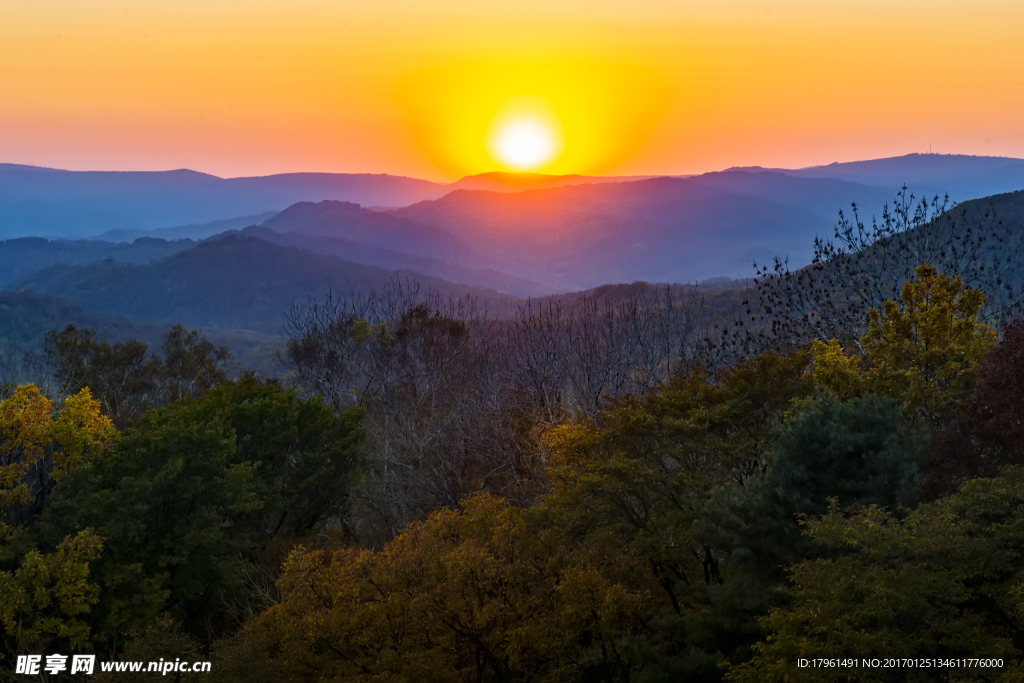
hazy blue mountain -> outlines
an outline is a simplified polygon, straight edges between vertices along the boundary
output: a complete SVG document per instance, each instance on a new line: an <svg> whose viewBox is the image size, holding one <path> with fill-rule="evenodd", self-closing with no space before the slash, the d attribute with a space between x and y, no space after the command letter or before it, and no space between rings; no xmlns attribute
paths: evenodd
<svg viewBox="0 0 1024 683"><path fill-rule="evenodd" d="M919 197L949 194L951 199L958 202L1013 191L1024 188L1024 160L1002 157L990 157L944 154L910 154L904 156L874 160L840 163L783 172L801 177L831 178L890 188L899 188L904 184Z"/></svg>
<svg viewBox="0 0 1024 683"><path fill-rule="evenodd" d="M37 352L42 348L47 333L73 324L78 327L91 329L112 343L118 343L133 339L146 343L153 351L157 350L171 324L137 319L88 310L70 301L51 294L23 291L19 292L0 292L0 362L12 363L17 366L26 353ZM246 330L205 327L201 330L215 345L227 345L230 349L240 369L253 370L272 376L281 370L273 354L285 342L281 336ZM30 375L13 378L17 381L41 381L42 377ZM14 369L2 367L0 373ZM29 369L22 366L23 372Z"/></svg>
<svg viewBox="0 0 1024 683"><path fill-rule="evenodd" d="M492 291L483 291L410 272L399 272L355 263L236 234L230 234L148 264L127 264L109 260L81 266L51 266L9 285L10 291L32 291L54 294L88 310L164 323L180 323L188 327L249 330L272 335L280 333L285 313L292 304L333 292L338 294L382 288L397 276L417 279L424 289L432 289L446 296L460 296L474 291L484 301L505 301L508 297Z"/></svg>
<svg viewBox="0 0 1024 683"><path fill-rule="evenodd" d="M61 264L80 265L108 259L125 263L145 263L193 247L196 243L191 240L181 240L171 241L149 237L139 238L130 243L116 243L94 240L49 240L37 237L28 237L0 241L0 288L6 287L10 283L45 267Z"/></svg>
<svg viewBox="0 0 1024 683"><path fill-rule="evenodd" d="M142 237L149 237L170 240L179 240L184 239L199 240L232 230L240 229L261 223L273 217L277 212L271 211L257 214L199 224L192 224L149 230L113 230L97 235L96 239L111 242L130 242Z"/></svg>
<svg viewBox="0 0 1024 683"><path fill-rule="evenodd" d="M863 205L882 204L892 191L831 179L799 178L780 173L735 171L683 178L655 178L631 182L575 185L514 193L460 191L390 213L410 220L439 226L467 245L485 266L562 289L584 289L611 282L692 282L718 276L747 277L753 275L753 261L767 262L777 255L802 265L811 259L813 237L831 235L838 210L855 201Z"/></svg>
<svg viewBox="0 0 1024 683"><path fill-rule="evenodd" d="M311 236L338 238L356 242L364 245L457 262L471 262L475 257L467 245L437 225L409 219L391 212L373 211L354 203L335 201L301 202L291 206L263 223L263 227L282 233L294 233Z"/></svg>
<svg viewBox="0 0 1024 683"><path fill-rule="evenodd" d="M147 230L227 219L283 209L299 201L329 199L351 201L370 206L401 206L444 195L447 186L418 179L386 175L305 173L284 174L261 177L225 179L189 170L158 172L76 172L0 163L0 238L26 236L93 236L113 230Z"/></svg>
<svg viewBox="0 0 1024 683"><path fill-rule="evenodd" d="M113 231L130 231L107 236L119 240L140 236L136 232L177 227L172 231L156 236L201 238L212 233L202 225L281 210L300 201L317 202L325 200L347 201L366 207L403 207L462 189L516 192L526 189L551 189L568 185L620 183L644 177L553 176L538 174L487 173L464 178L452 184L435 183L413 178L376 174L293 173L258 177L225 179L188 170L157 172L76 172L0 163L0 238L27 236L67 237L94 236ZM798 170L774 169L800 178L830 178L883 189L891 193L905 183L919 195L949 192L958 201L1024 187L1024 161L1006 158L916 154L897 158L837 164ZM791 197L769 197L774 201L791 205ZM238 221L219 229L243 227ZM839 202L846 207L853 198Z"/></svg>
<svg viewBox="0 0 1024 683"><path fill-rule="evenodd" d="M135 338L150 343L157 343L165 326L143 321L134 321L125 317L86 310L79 305L51 294L25 291L21 292L0 292L0 339L6 345L25 350L37 349L41 347L47 332L64 327L69 324L93 329L115 342Z"/></svg>
<svg viewBox="0 0 1024 683"><path fill-rule="evenodd" d="M504 192L517 192L529 189L542 189L581 184L599 184L611 182L626 182L645 179L658 176L610 176L552 175L533 173L488 172L462 178L449 186L449 190L465 189Z"/></svg>
<svg viewBox="0 0 1024 683"><path fill-rule="evenodd" d="M423 275L463 284L476 288L491 289L521 297L546 295L557 293L552 287L509 275L493 269L473 267L433 258L365 244L338 237L276 232L264 227L251 226L238 232L244 236L253 237L276 244L297 247L317 254L333 256L352 262L394 270L411 270Z"/></svg>

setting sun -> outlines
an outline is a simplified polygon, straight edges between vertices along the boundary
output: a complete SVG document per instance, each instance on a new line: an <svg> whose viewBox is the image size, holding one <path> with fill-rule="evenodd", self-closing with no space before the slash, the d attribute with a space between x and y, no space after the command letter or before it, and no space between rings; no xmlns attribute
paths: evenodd
<svg viewBox="0 0 1024 683"><path fill-rule="evenodd" d="M505 99L500 105L492 117L485 136L487 152L491 159L511 171L536 171L549 166L561 156L565 146L561 119L555 107L544 97L521 95Z"/></svg>
<svg viewBox="0 0 1024 683"><path fill-rule="evenodd" d="M424 157L455 178L493 170L541 172L547 174L601 174L635 155L669 102L664 83L651 71L631 65L573 60L516 60L487 60L430 69L410 74L400 84L397 94L411 132Z"/></svg>
<svg viewBox="0 0 1024 683"><path fill-rule="evenodd" d="M491 151L498 161L515 170L526 171L534 170L542 166L551 159L555 150L555 143L549 130L539 121L523 120L510 123L503 127L492 142Z"/></svg>

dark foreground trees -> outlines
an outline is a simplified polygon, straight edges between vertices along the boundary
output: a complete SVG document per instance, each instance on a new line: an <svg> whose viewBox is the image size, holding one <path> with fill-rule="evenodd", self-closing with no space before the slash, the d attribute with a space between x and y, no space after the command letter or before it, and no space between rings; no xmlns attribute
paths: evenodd
<svg viewBox="0 0 1024 683"><path fill-rule="evenodd" d="M838 341L787 354L767 353L718 372L694 369L639 397L624 397L599 410L546 429L548 491L525 511L485 494L435 514L372 551L336 545L292 552L280 587L283 601L222 647L223 652L258 651L287 678L323 680L367 680L390 675L398 680L587 681L770 679L789 676L798 653L880 651L887 642L917 653L958 652L976 645L1016 663L1015 558L1016 505L1004 497L1012 479L971 484L957 497L917 507L945 432L963 420L965 439L992 442L966 428L972 398L994 380L982 361L994 338L976 316L982 297L925 267L904 289L902 298L872 317L866 333L845 347ZM967 563L980 552L1001 555L988 572L984 562ZM1012 340L995 357L1012 364ZM977 675L986 681L1007 672L1007 667ZM1002 425L1005 420L987 417L973 424ZM892 680L917 680L906 670Z"/></svg>
<svg viewBox="0 0 1024 683"><path fill-rule="evenodd" d="M994 479L981 479L968 483L962 491L944 500L922 506L901 520L885 510L873 506L845 515L837 506L827 515L808 524L808 536L837 556L806 561L791 568L791 604L774 610L762 621L769 633L756 647L753 661L731 671L729 681L1019 681L1024 671L1024 614L1021 609L1021 554L1024 549L1024 468L1010 466ZM924 662L887 671L863 666L809 670L793 666L799 658L830 658L883 659L895 656ZM992 663L981 665L972 661L980 658ZM972 660L968 665L948 660Z"/></svg>
<svg viewBox="0 0 1024 683"><path fill-rule="evenodd" d="M280 547L341 520L356 470L358 447L362 438L358 410L336 416L316 398L304 400L274 384L247 377L204 394L149 413L103 456L69 476L57 492L40 525L41 538L58 538L77 528L90 527L104 540L103 553L92 564L92 573L104 598L90 616L95 642L113 644L134 627L152 626L161 612L170 614L191 634L206 640L229 631L264 606L265 592L273 583Z"/></svg>

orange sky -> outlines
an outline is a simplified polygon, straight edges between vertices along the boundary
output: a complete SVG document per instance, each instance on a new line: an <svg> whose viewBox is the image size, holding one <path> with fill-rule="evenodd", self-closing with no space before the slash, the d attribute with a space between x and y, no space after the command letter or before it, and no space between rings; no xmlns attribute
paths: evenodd
<svg viewBox="0 0 1024 683"><path fill-rule="evenodd" d="M559 120L560 156L541 170L554 173L625 174L692 173L750 164L791 167L927 151L1024 157L1024 3L1004 0L816 1L542 0L487 4L476 0L378 0L373 3L330 0L6 0L0 4L0 161L76 169L149 170L187 167L229 177L293 171L382 172L442 180L502 167L488 155L487 136L497 114L511 102L539 102Z"/></svg>

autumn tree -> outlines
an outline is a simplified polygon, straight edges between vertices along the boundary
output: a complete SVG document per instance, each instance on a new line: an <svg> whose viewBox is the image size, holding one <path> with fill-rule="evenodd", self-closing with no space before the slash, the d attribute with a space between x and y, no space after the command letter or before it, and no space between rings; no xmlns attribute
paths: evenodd
<svg viewBox="0 0 1024 683"><path fill-rule="evenodd" d="M66 399L59 413L35 385L18 386L10 397L0 403L0 641L3 645L3 656L8 662L21 653L43 651L55 642L71 648L88 645L92 631L86 615L98 600L99 590L91 575L90 564L100 553L102 539L90 529L72 531L60 539L50 553L36 548L26 527L44 511L56 489L77 471L95 461L115 440L116 432L86 389Z"/></svg>
<svg viewBox="0 0 1024 683"><path fill-rule="evenodd" d="M12 396L0 403L0 538L4 537L14 528L23 527L42 511L44 502L57 484L75 468L92 461L114 442L116 433L108 418L101 416L99 406L86 388L67 399L62 408L55 416L53 404L33 384L17 387Z"/></svg>
<svg viewBox="0 0 1024 683"><path fill-rule="evenodd" d="M344 548L318 550L299 548L289 557L280 581L285 599L260 616L252 629L292 676L311 681L387 679L412 682L566 680L591 676L595 680L626 680L632 667L629 650L616 646L617 637L643 626L645 595L610 582L598 572L574 564L561 545L558 534L532 524L524 510L484 493L466 500L459 509L437 511L423 523L412 525L379 551Z"/></svg>
<svg viewBox="0 0 1024 683"><path fill-rule="evenodd" d="M996 464L1024 464L1024 318L1018 318L1006 328L1000 340L983 361L978 369L974 389L963 401L957 415L958 421L969 431L998 452L992 454Z"/></svg>
<svg viewBox="0 0 1024 683"><path fill-rule="evenodd" d="M867 330L858 342L863 352L845 352L836 339L826 343L816 339L813 345L816 381L844 397L867 391L899 400L907 413L932 421L950 417L958 401L969 391L980 363L995 343L996 333L978 319L985 297L980 291L963 286L961 279L938 273L932 266L923 265L916 268L916 278L904 283L899 301L884 301L880 310L872 308L869 312Z"/></svg>
<svg viewBox="0 0 1024 683"><path fill-rule="evenodd" d="M649 675L716 681L722 659L741 658L757 632L752 620L764 606L763 584L755 581L733 582L734 574L724 561L723 547L699 526L718 490L742 490L765 466L764 457L776 439L777 426L794 399L806 396L814 389L807 373L809 354L799 352L784 356L768 353L714 375L702 372L679 376L662 390L616 402L594 419L562 426L549 431L551 492L536 509L551 527L563 530L568 542L605 561L604 569L628 584L650 590L660 612L652 632L636 639ZM623 577L613 572L623 556L641 562L644 570Z"/></svg>

